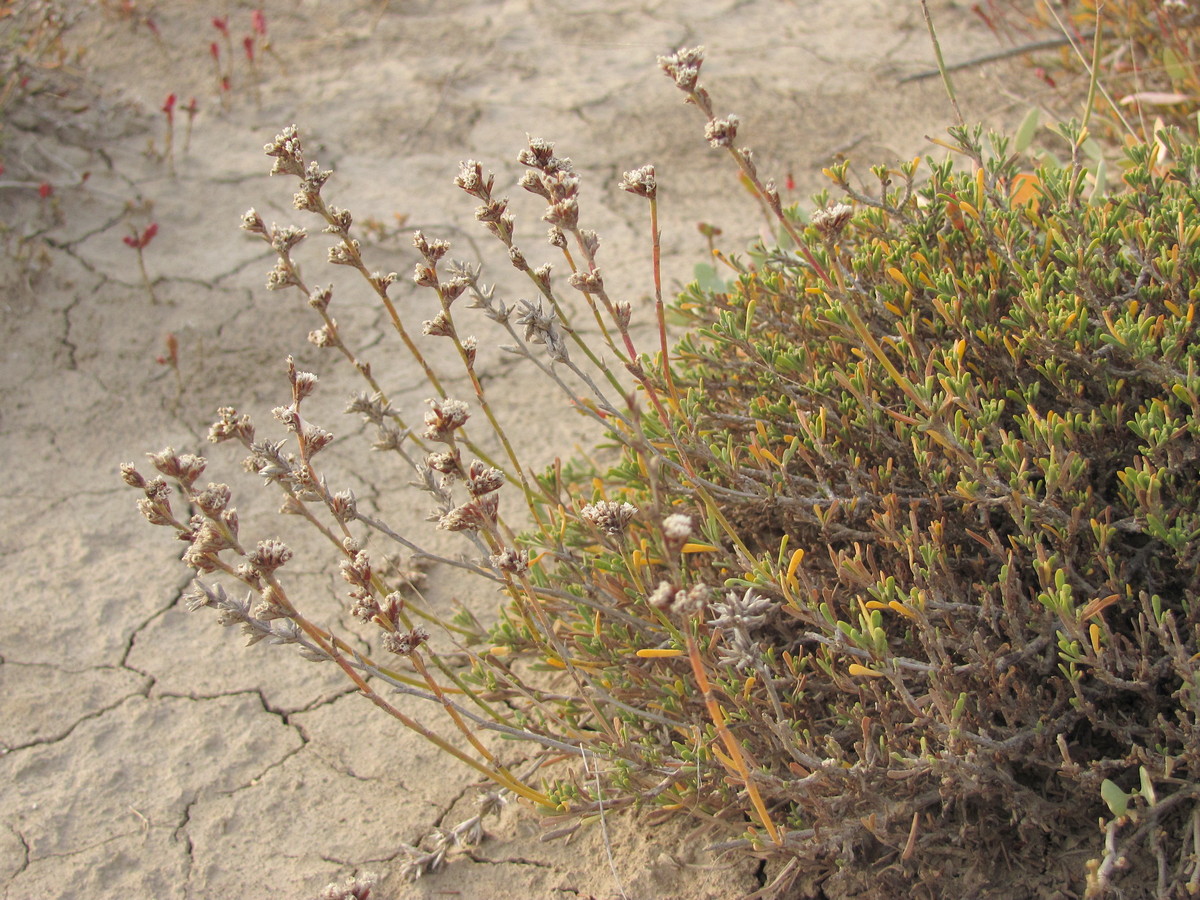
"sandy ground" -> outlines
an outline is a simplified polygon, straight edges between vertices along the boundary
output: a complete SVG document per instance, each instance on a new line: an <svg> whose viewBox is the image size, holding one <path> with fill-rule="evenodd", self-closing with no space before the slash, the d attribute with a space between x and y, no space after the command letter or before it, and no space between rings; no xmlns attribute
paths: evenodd
<svg viewBox="0 0 1200 900"><path fill-rule="evenodd" d="M132 18L116 2L66 4L79 18L67 38L85 52L48 119L26 109L6 131L0 207L7 230L0 329L0 882L4 898L307 898L354 873L379 872L375 897L730 898L758 888L755 862L712 859L685 826L650 829L635 819L607 822L611 863L599 827L566 844L540 842L537 816L511 806L486 823L487 840L414 885L402 879L403 849L473 814L479 804L471 775L377 712L332 671L268 646L247 650L206 613L186 613L178 545L140 519L117 465L168 444L211 457L213 479L233 482L245 533L296 541L298 581L312 616L350 633L337 572L272 515L277 500L237 473L239 454L203 441L215 407L232 402L268 427L270 408L286 401L283 361L289 352L325 379L311 411L341 437L332 474L395 520L423 530L424 502L404 486L409 477L354 449L363 427L339 414L356 381L346 365L304 343L315 320L301 302L263 289L273 259L236 227L250 205L270 221L311 225L290 209L291 185L270 179L262 147L286 123L299 124L311 156L337 172L326 193L333 202L392 228L366 244L371 267L408 274L414 261L407 228L454 240L456 256L482 255L503 286L507 267L472 220L473 202L451 186L460 159L480 158L509 189L527 247L541 246L537 204L516 187L516 154L529 134L553 140L584 176L584 219L606 239L601 252L610 289L636 300L650 293L645 207L615 186L621 172L650 161L659 171L666 281L684 283L706 252L696 222L717 224L734 251L758 231L757 211L722 156L703 143L700 118L655 66L655 57L683 45L706 44L705 80L720 110L738 113L763 170L794 175L797 201L823 185L820 169L840 150L859 170L931 150L924 135L941 134L952 113L937 80L899 85L900 77L929 68L933 57L917 3L885 0L575 0L569 2L422 0L263 3L273 49L251 74L239 53L225 106L218 99L210 54L213 15L228 15L235 43L250 30L252 4L142 0ZM597 437L579 420L549 408L526 372L487 343L481 330L481 363L527 457L544 464ZM363 287L343 278L334 308L413 417L430 391L403 361ZM981 67L958 77L968 117L1009 124L1021 117L1037 87L1012 65ZM948 58L963 59L996 46L965 5L933 2ZM200 104L186 155L180 115L173 170L163 158L163 99L171 92ZM432 572L430 602L463 601L487 617L498 598ZM151 302L124 236L153 222L159 231L144 254L158 303ZM394 293L415 330L430 313L427 299L406 284ZM184 392L156 359L169 332L178 337ZM308 276L319 283L333 276L318 260L324 241L314 238ZM42 199L33 186L44 180L55 190ZM160 37L138 22L151 15Z"/></svg>

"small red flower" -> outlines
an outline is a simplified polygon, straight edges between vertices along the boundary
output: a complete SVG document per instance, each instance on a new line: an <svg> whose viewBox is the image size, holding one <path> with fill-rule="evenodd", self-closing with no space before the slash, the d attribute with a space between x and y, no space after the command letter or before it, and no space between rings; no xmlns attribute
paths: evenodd
<svg viewBox="0 0 1200 900"><path fill-rule="evenodd" d="M155 356L156 364L178 366L178 339L174 332L170 332L166 335L165 342L167 350L167 354Z"/></svg>
<svg viewBox="0 0 1200 900"><path fill-rule="evenodd" d="M122 240L128 246L134 249L140 250L147 246L153 239L157 233L158 227L156 223L150 223L140 235L135 232L133 235L124 236Z"/></svg>
<svg viewBox="0 0 1200 900"><path fill-rule="evenodd" d="M162 112L164 112L169 122L173 121L173 113L176 102L176 93L170 93L167 97L162 108Z"/></svg>
<svg viewBox="0 0 1200 900"><path fill-rule="evenodd" d="M257 34L266 37L266 28L265 15L261 9L257 9L252 12L252 27Z"/></svg>
<svg viewBox="0 0 1200 900"><path fill-rule="evenodd" d="M39 184L38 191L40 198L45 199L51 196L53 192L53 188L51 184L43 181Z"/></svg>
<svg viewBox="0 0 1200 900"><path fill-rule="evenodd" d="M246 57L252 64L254 60L254 55L255 39L251 36L246 36L243 40L243 45Z"/></svg>
<svg viewBox="0 0 1200 900"><path fill-rule="evenodd" d="M228 16L223 17L213 17L211 21L213 26L226 38L228 39L229 35L228 26Z"/></svg>
<svg viewBox="0 0 1200 900"><path fill-rule="evenodd" d="M219 60L220 54L220 49L216 41L210 43L209 51L214 60Z"/></svg>

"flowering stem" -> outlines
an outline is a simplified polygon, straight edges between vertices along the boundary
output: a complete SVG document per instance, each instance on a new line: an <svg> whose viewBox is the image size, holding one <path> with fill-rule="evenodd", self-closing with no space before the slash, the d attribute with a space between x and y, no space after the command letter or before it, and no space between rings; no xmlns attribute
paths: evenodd
<svg viewBox="0 0 1200 900"><path fill-rule="evenodd" d="M360 251L353 240L339 232L343 248L351 259L353 265L371 285L384 306L395 329L410 354L421 367L426 379L438 394L445 395L445 391L438 377L423 356L405 327L394 305L388 296L386 290L382 289L368 271L362 260ZM322 198L320 201L320 207L318 211L331 225L336 222L329 212Z"/></svg>
<svg viewBox="0 0 1200 900"><path fill-rule="evenodd" d="M490 780L541 806L551 806L549 797L519 781L502 768L493 769L456 747L414 719L410 718L375 692L338 650L324 639L321 631L293 610L289 615L321 650L337 663L364 696L408 728L432 743L440 749L478 771Z"/></svg>
<svg viewBox="0 0 1200 900"><path fill-rule="evenodd" d="M195 116L198 110L198 106L195 98L192 98L187 106L182 107L187 114L182 154L185 158L188 157Z"/></svg>
<svg viewBox="0 0 1200 900"><path fill-rule="evenodd" d="M444 751L475 769L496 783L542 806L551 806L548 796L527 786L502 768L490 768L394 707L372 689L343 654L343 650L361 658L357 652L311 622L296 609L288 597L283 586L272 572L260 572L260 576L268 594L281 614L295 623L321 653L336 663L364 696L412 730ZM246 553L229 527L218 519L210 519L221 531L232 551L244 557ZM207 557L213 566L234 578L247 583L244 575L214 554ZM495 759L485 748L477 747L490 763ZM452 717L470 738L469 733L455 712ZM434 684L426 672L421 671L431 688ZM445 706L447 702L438 689L434 689ZM174 523L176 528L186 528L180 523Z"/></svg>
<svg viewBox="0 0 1200 900"><path fill-rule="evenodd" d="M143 283L153 305L158 305L159 302L145 266L144 259L143 247L138 244L135 248L137 255L138 266Z"/></svg>
<svg viewBox="0 0 1200 900"><path fill-rule="evenodd" d="M477 401L493 432L500 441L517 477L520 482L526 504L535 522L540 524L541 520L529 481L517 455L508 438L507 433L496 418L483 387L476 373L473 355L462 342L454 325L451 310L451 302L444 293L443 289L440 285L436 288L441 304L443 313L449 326L449 331L464 368L470 380ZM482 454L477 453L481 460L494 464Z"/></svg>
<svg viewBox="0 0 1200 900"><path fill-rule="evenodd" d="M414 651L409 658L412 664L441 704L443 708L474 748L490 763L495 764L495 757L478 739L474 734L465 724L452 703L446 696L441 687L433 678L426 667L418 651Z"/></svg>
<svg viewBox="0 0 1200 900"><path fill-rule="evenodd" d="M272 235L264 226L259 230L261 222L251 219L252 225L249 230L260 235L265 242L275 248L281 262L292 275L291 284L309 300L309 305L316 309L324 323L323 340L328 342L320 345L335 347L363 377L385 407L389 404L388 396L371 372L369 364L359 359L354 352L343 340L335 320L329 314L325 303L312 303L314 294L300 278L296 268L293 264L287 251L276 248ZM393 413L392 417L399 428L406 429L407 425L398 414ZM414 436L413 440L419 446L423 447L420 439Z"/></svg>

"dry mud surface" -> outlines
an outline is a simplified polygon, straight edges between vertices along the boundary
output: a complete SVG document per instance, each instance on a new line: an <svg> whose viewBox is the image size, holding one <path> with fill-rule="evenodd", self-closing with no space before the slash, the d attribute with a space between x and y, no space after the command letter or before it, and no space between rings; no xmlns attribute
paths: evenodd
<svg viewBox="0 0 1200 900"><path fill-rule="evenodd" d="M228 14L235 43L250 30L252 4L140 1L132 19L116 3L65 3L76 19L67 39L84 54L60 79L70 90L62 103L17 112L5 136L0 206L7 229L0 330L0 888L6 900L66 898L315 898L327 883L366 871L379 873L376 898L723 898L745 896L761 885L754 861L713 859L686 825L651 828L634 819L608 821L608 847L595 826L569 842L542 842L536 815L512 806L486 822L486 840L414 884L402 879L403 849L473 814L479 802L472 776L363 701L335 671L266 645L247 650L207 612L187 613L179 545L140 519L117 465L167 445L210 456L209 478L233 482L245 536L284 536L299 549L289 573L313 619L353 633L336 569L274 515L275 499L238 471L239 453L204 441L215 407L235 403L268 430L271 408L287 401L284 361L289 353L324 379L309 413L340 437L330 476L396 521L427 533L425 500L405 485L410 477L361 451L363 426L339 413L356 382L345 363L306 344L314 314L293 296L264 290L271 253L237 229L242 212L254 205L269 222L312 225L290 208L292 185L270 178L262 147L283 125L298 123L310 158L336 170L326 198L387 227L364 246L369 266L407 276L414 262L408 229L453 240L456 255L487 262L486 276L506 284L507 266L472 219L473 202L451 185L460 159L481 159L511 197L526 247L542 246L538 204L518 189L516 155L530 134L554 141L584 177L583 219L605 239L600 254L610 291L638 302L651 293L645 206L616 187L621 171L652 162L659 173L666 283L683 284L707 252L697 221L722 227L724 247L737 251L760 230L757 212L724 157L704 144L701 119L656 67L655 57L685 45L707 45L704 79L721 111L738 113L764 172L795 177L795 201L822 187L821 167L843 152L857 170L931 151L952 113L937 79L901 84L901 77L930 68L933 56L917 3L888 0L401 1L264 2L273 54L260 55L254 80L239 53L225 104L214 89L211 17ZM545 401L532 374L490 345L480 322L480 366L526 457L542 465L596 439L585 422ZM429 394L362 286L342 277L334 308L412 420ZM1030 105L1030 75L1011 65L972 68L958 77L968 118L1012 124ZM932 3L951 61L995 48L965 5ZM200 104L186 155L179 125L173 170L162 158L164 97ZM486 618L499 597L433 570L431 603L465 602ZM159 230L144 254L157 302L152 303L124 236L153 222ZM432 315L428 299L406 282L392 291L412 329ZM336 276L319 259L326 241L313 235L305 274L316 283ZM169 333L178 337L182 396L172 371L156 363ZM137 18L151 16L159 38Z"/></svg>

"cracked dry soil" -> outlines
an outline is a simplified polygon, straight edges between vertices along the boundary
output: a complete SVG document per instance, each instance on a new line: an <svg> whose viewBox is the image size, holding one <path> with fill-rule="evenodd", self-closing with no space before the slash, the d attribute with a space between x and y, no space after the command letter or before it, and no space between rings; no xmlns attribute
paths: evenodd
<svg viewBox="0 0 1200 900"><path fill-rule="evenodd" d="M1 147L7 172L56 187L49 199L22 185L0 191L7 237L0 308L0 584L0 889L4 898L305 898L354 872L382 873L375 897L741 897L760 886L755 862L708 858L683 824L648 829L634 820L610 821L611 866L597 828L568 844L540 842L536 816L512 807L486 823L488 839L415 885L400 879L401 846L474 814L478 795L472 777L358 698L334 670L264 645L248 650L204 613L186 613L178 545L140 519L117 465L167 445L210 456L208 477L233 483L244 535L281 537L298 548L290 582L313 618L351 635L339 580L311 538L273 515L276 500L237 472L238 457L203 440L216 406L235 404L265 428L286 392L285 356L323 377L310 414L340 437L330 480L425 536L423 500L363 449L362 427L339 413L355 382L347 366L305 344L312 311L263 287L272 260L236 227L250 205L269 221L309 225L290 209L290 186L269 179L262 145L287 123L299 123L309 155L336 172L328 192L334 203L389 226L364 248L373 269L411 271L410 227L454 241L457 255L487 260L486 278L508 278L452 183L459 159L477 158L515 188L517 153L530 133L554 141L584 175L584 218L601 234L609 288L635 301L650 294L645 211L615 186L621 172L651 161L660 173L665 280L678 286L706 254L698 220L720 226L735 251L761 227L730 169L702 140L702 123L655 67L655 57L683 45L708 45L705 79L720 110L737 112L764 171L795 175L795 201L822 187L821 167L840 149L858 169L926 152L951 115L937 81L898 84L933 59L917 5L877 0L577 0L573 2L434 0L265 2L147 0L126 16L118 3L63 3L76 20L66 37L83 55L55 78L62 99L14 110ZM597 438L567 411L546 410L525 371L488 344L480 322L481 366L528 459L543 465ZM420 411L427 389L391 346L379 310L349 281L335 297L336 314L410 414ZM228 15L234 36L249 33L251 10L262 5L273 48L252 73L237 59L225 103L218 99L209 51L213 16ZM1036 91L1011 65L961 75L960 96L970 118L1012 122ZM946 55L962 59L993 46L965 8L934 2ZM177 132L173 173L162 157L164 96L200 104L186 155ZM500 598L433 570L430 602L462 601L486 618ZM160 228L145 255L157 302L152 304L124 236L154 221ZM542 231L535 204L509 190L527 245ZM170 370L154 363L169 332L179 339L182 395ZM399 290L401 312L417 324L429 314L411 288ZM307 272L325 280L318 237Z"/></svg>

